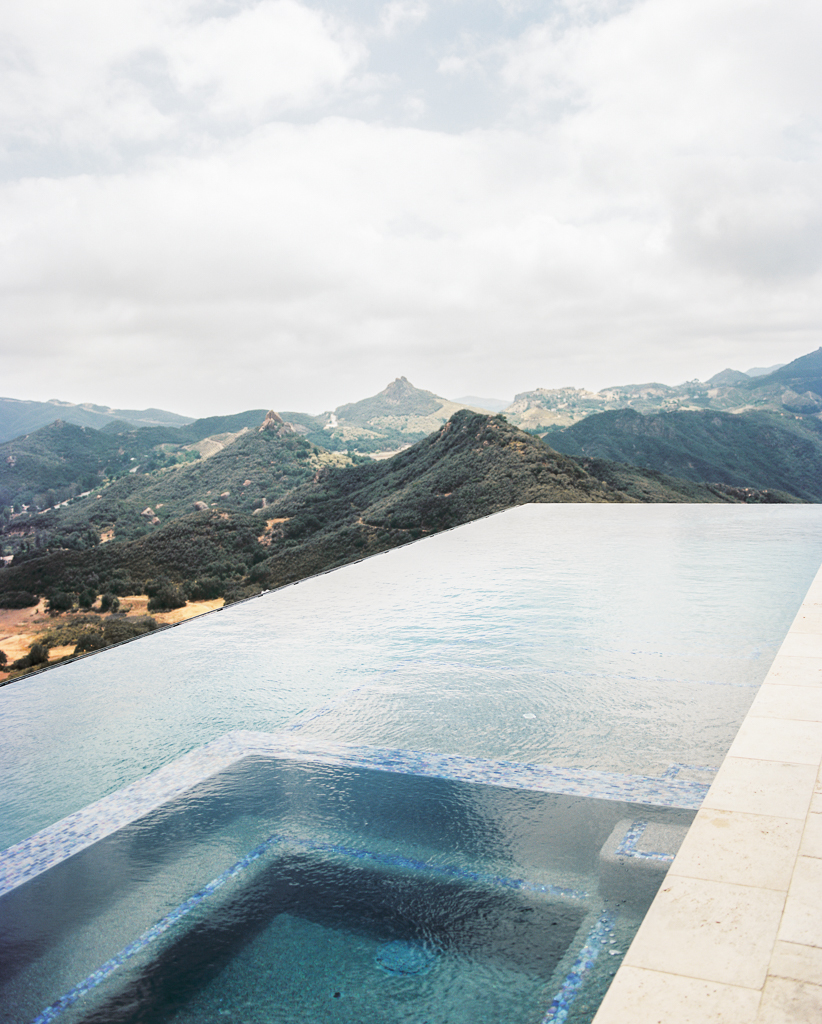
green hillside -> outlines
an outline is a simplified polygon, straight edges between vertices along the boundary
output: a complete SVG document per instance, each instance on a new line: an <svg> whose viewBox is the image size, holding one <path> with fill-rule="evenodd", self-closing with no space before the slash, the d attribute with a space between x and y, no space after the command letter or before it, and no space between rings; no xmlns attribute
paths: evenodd
<svg viewBox="0 0 822 1024"><path fill-rule="evenodd" d="M268 553L256 538L264 527L251 515L206 510L181 517L143 539L117 544L103 544L85 551L63 549L35 553L0 572L0 607L5 605L4 595L26 593L55 598L68 594L75 605L83 593L120 595L149 592L152 584L186 583L186 597L213 597L231 595L232 591L242 587L250 568ZM245 596L245 590L233 596Z"/></svg>
<svg viewBox="0 0 822 1024"><path fill-rule="evenodd" d="M95 429L58 421L16 441L0 444L0 505L17 506L24 504L46 507L100 484L105 477L129 469L130 460L117 437Z"/></svg>
<svg viewBox="0 0 822 1024"><path fill-rule="evenodd" d="M642 415L630 408L591 416L569 427L549 433L545 439L559 451L578 457L588 456L620 462L690 480L715 482L733 486L784 491L804 501L822 502L822 421L808 417L800 419L769 413L730 414L710 411L674 411Z"/></svg>
<svg viewBox="0 0 822 1024"><path fill-rule="evenodd" d="M266 415L265 410L252 410L240 414L202 419L181 427L165 426L134 428L123 421L113 420L100 430L60 420L0 444L0 506L31 506L34 511L45 509L95 487L99 487L128 473L141 475L198 459L197 443L213 436L226 436L260 426Z"/></svg>
<svg viewBox="0 0 822 1024"><path fill-rule="evenodd" d="M128 473L64 507L40 514L33 520L39 533L38 550L50 550L66 546L66 537L88 528L101 539L119 542L150 536L164 525L193 511L218 506L224 510L250 513L259 510L309 479L326 466L352 464L347 456L320 451L294 432L262 431L258 428L241 435L228 447L209 458L170 466L145 473Z"/></svg>

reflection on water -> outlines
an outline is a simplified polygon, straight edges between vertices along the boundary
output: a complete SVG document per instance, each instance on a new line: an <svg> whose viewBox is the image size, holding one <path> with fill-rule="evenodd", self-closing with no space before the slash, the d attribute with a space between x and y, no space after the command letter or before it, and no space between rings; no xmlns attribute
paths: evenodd
<svg viewBox="0 0 822 1024"><path fill-rule="evenodd" d="M0 846L8 845L233 728L274 731L295 727L316 738L660 775L671 763L717 764L725 753L822 559L822 508L815 506L624 506L534 505L524 506L213 614L2 689Z"/></svg>
<svg viewBox="0 0 822 1024"><path fill-rule="evenodd" d="M603 956L586 977L585 998L573 1006L580 1022L590 1017L662 875L631 867L619 886L600 884L602 848L640 812L651 828L686 828L694 813L404 775L249 758L0 898L0 1005L9 1024L31 1024L47 1006L57 1005L60 1024L185 1024L230 1019L249 1022L342 1021L538 1024L593 931Z"/></svg>

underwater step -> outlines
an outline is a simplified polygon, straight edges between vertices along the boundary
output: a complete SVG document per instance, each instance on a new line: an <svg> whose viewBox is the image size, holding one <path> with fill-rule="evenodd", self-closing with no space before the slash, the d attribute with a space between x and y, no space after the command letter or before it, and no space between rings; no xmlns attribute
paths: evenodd
<svg viewBox="0 0 822 1024"><path fill-rule="evenodd" d="M648 907L665 876L688 830L688 825L654 820L642 820L622 819L617 823L599 854L600 878L600 895L604 900Z"/></svg>

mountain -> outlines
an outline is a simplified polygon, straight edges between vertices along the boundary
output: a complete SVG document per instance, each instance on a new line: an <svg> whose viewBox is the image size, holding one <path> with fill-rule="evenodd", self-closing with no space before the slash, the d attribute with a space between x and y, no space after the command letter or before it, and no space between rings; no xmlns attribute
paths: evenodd
<svg viewBox="0 0 822 1024"><path fill-rule="evenodd" d="M155 533L159 527L196 509L215 507L251 514L305 481L327 466L352 465L351 457L315 448L275 413L269 412L261 424L259 418L253 430L245 429L235 435L216 435L233 440L221 448L213 437L206 440L218 449L207 457L176 461L172 454L164 463L157 455L144 473L139 466L105 482L95 477L95 486L62 506L39 514L32 521L42 535L38 551L67 546L67 538L90 529L103 540L127 541ZM31 435L27 441L78 432L81 440L101 440L106 446L123 440L122 436L110 438L103 433L57 424ZM128 452L137 448L129 448L117 458L126 466L132 464Z"/></svg>
<svg viewBox="0 0 822 1024"><path fill-rule="evenodd" d="M13 519L9 530L26 530L26 548L0 574L0 604L20 594L144 593L167 583L184 587L187 593L234 599L300 578L524 502L750 501L775 499L772 495L732 493L601 460L573 460L506 422L504 418L461 410L431 435L389 460L342 465L340 455L318 450L272 414L273 429L250 431L215 457L157 475L151 486L169 486L169 503L157 502L137 513L147 494L132 475L63 509L49 512L25 524ZM106 526L126 537L136 515L144 535L100 544Z"/></svg>
<svg viewBox="0 0 822 1024"><path fill-rule="evenodd" d="M289 492L266 508L263 542L269 545L269 555L251 568L247 582L273 588L398 545L527 502L733 502L782 500L773 494L725 490L673 479L661 474L599 460L578 460L566 457L508 423L504 417L460 410L435 432L389 460L365 462L349 468L328 468L302 486Z"/></svg>
<svg viewBox="0 0 822 1024"><path fill-rule="evenodd" d="M233 415L194 420L157 410L134 411L59 402L36 403L0 398L0 443L18 439L56 421L107 432L121 438L121 448L138 462L148 451L161 445L190 446L207 456L220 449L211 444L200 447L202 441L216 439L218 446L232 441L227 437L258 425L266 415L266 409L255 409ZM471 406L465 402L454 402L415 387L404 376L396 379L378 394L318 415L295 411L281 411L282 418L312 444L333 451L369 454L393 451L419 440L440 426L457 410Z"/></svg>
<svg viewBox="0 0 822 1024"><path fill-rule="evenodd" d="M767 374L753 378L741 386L746 390L753 392L758 396L771 398L774 402L778 401L788 412L803 413L822 413L822 346L815 351L799 358Z"/></svg>
<svg viewBox="0 0 822 1024"><path fill-rule="evenodd" d="M601 412L625 408L633 408L641 412L650 412L666 407L677 407L680 402L697 403L706 400L708 387L697 382L684 393L681 389L654 382L644 384L615 387L596 392L570 387L551 389L539 388L516 395L513 404L503 411L507 419L523 429L537 431L555 427L564 427Z"/></svg>
<svg viewBox="0 0 822 1024"><path fill-rule="evenodd" d="M181 427L147 427L135 429L121 421L112 421L99 430L59 420L28 434L0 444L0 508L5 505L19 511L26 505L35 512L74 498L83 492L109 484L126 474L146 474L211 456L224 449L252 427L259 427L266 415L265 410L253 410L235 415L201 419Z"/></svg>
<svg viewBox="0 0 822 1024"><path fill-rule="evenodd" d="M727 368L705 382L694 380L674 386L654 382L610 387L597 392L569 387L554 389L539 388L516 395L513 404L503 411L509 420L524 429L536 431L569 426L591 415L628 408L643 414L681 410L708 410L732 413L759 411L811 415L822 413L822 349L759 375L757 370L747 373Z"/></svg>
<svg viewBox="0 0 822 1024"><path fill-rule="evenodd" d="M473 408L465 403L450 401L431 392L416 388L403 376L396 379L375 396L337 407L334 411L315 416L287 411L282 412L283 418L290 422L314 444L333 450L373 454L399 449L423 438L446 422L454 413L464 408ZM482 408L473 411L489 411Z"/></svg>
<svg viewBox="0 0 822 1024"><path fill-rule="evenodd" d="M99 429L116 420L122 420L135 427L182 426L192 422L191 418L157 409L135 410L121 410L87 403L78 405L54 399L44 402L27 401L10 398L0 398L0 443L38 429L58 419L72 424Z"/></svg>
<svg viewBox="0 0 822 1024"><path fill-rule="evenodd" d="M733 387L737 385L750 380L750 375L746 373L729 368L727 368L708 379L705 383L713 388L724 387Z"/></svg>
<svg viewBox="0 0 822 1024"><path fill-rule="evenodd" d="M678 410L667 412L641 414L633 409L623 409L594 415L563 429L553 431L546 436L548 442L559 451L572 456L602 458L657 471L684 479L763 489L778 489L805 501L822 502L822 421L811 417L797 419L772 413L746 413L734 415L720 412Z"/></svg>

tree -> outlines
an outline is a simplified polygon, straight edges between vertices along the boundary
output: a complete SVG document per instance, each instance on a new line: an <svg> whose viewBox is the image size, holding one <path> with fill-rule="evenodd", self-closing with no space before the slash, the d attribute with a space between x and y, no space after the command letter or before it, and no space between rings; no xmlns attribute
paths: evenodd
<svg viewBox="0 0 822 1024"><path fill-rule="evenodd" d="M48 648L39 643L34 643L30 648L28 657L31 665L43 664L49 661Z"/></svg>
<svg viewBox="0 0 822 1024"><path fill-rule="evenodd" d="M185 595L180 587L171 583L166 583L155 590L154 594L150 598L147 607L149 611L162 610L171 610L176 608L183 607L186 603Z"/></svg>
<svg viewBox="0 0 822 1024"><path fill-rule="evenodd" d="M73 608L75 595L55 590L49 598L47 608L48 613L56 613L65 611L69 611Z"/></svg>

